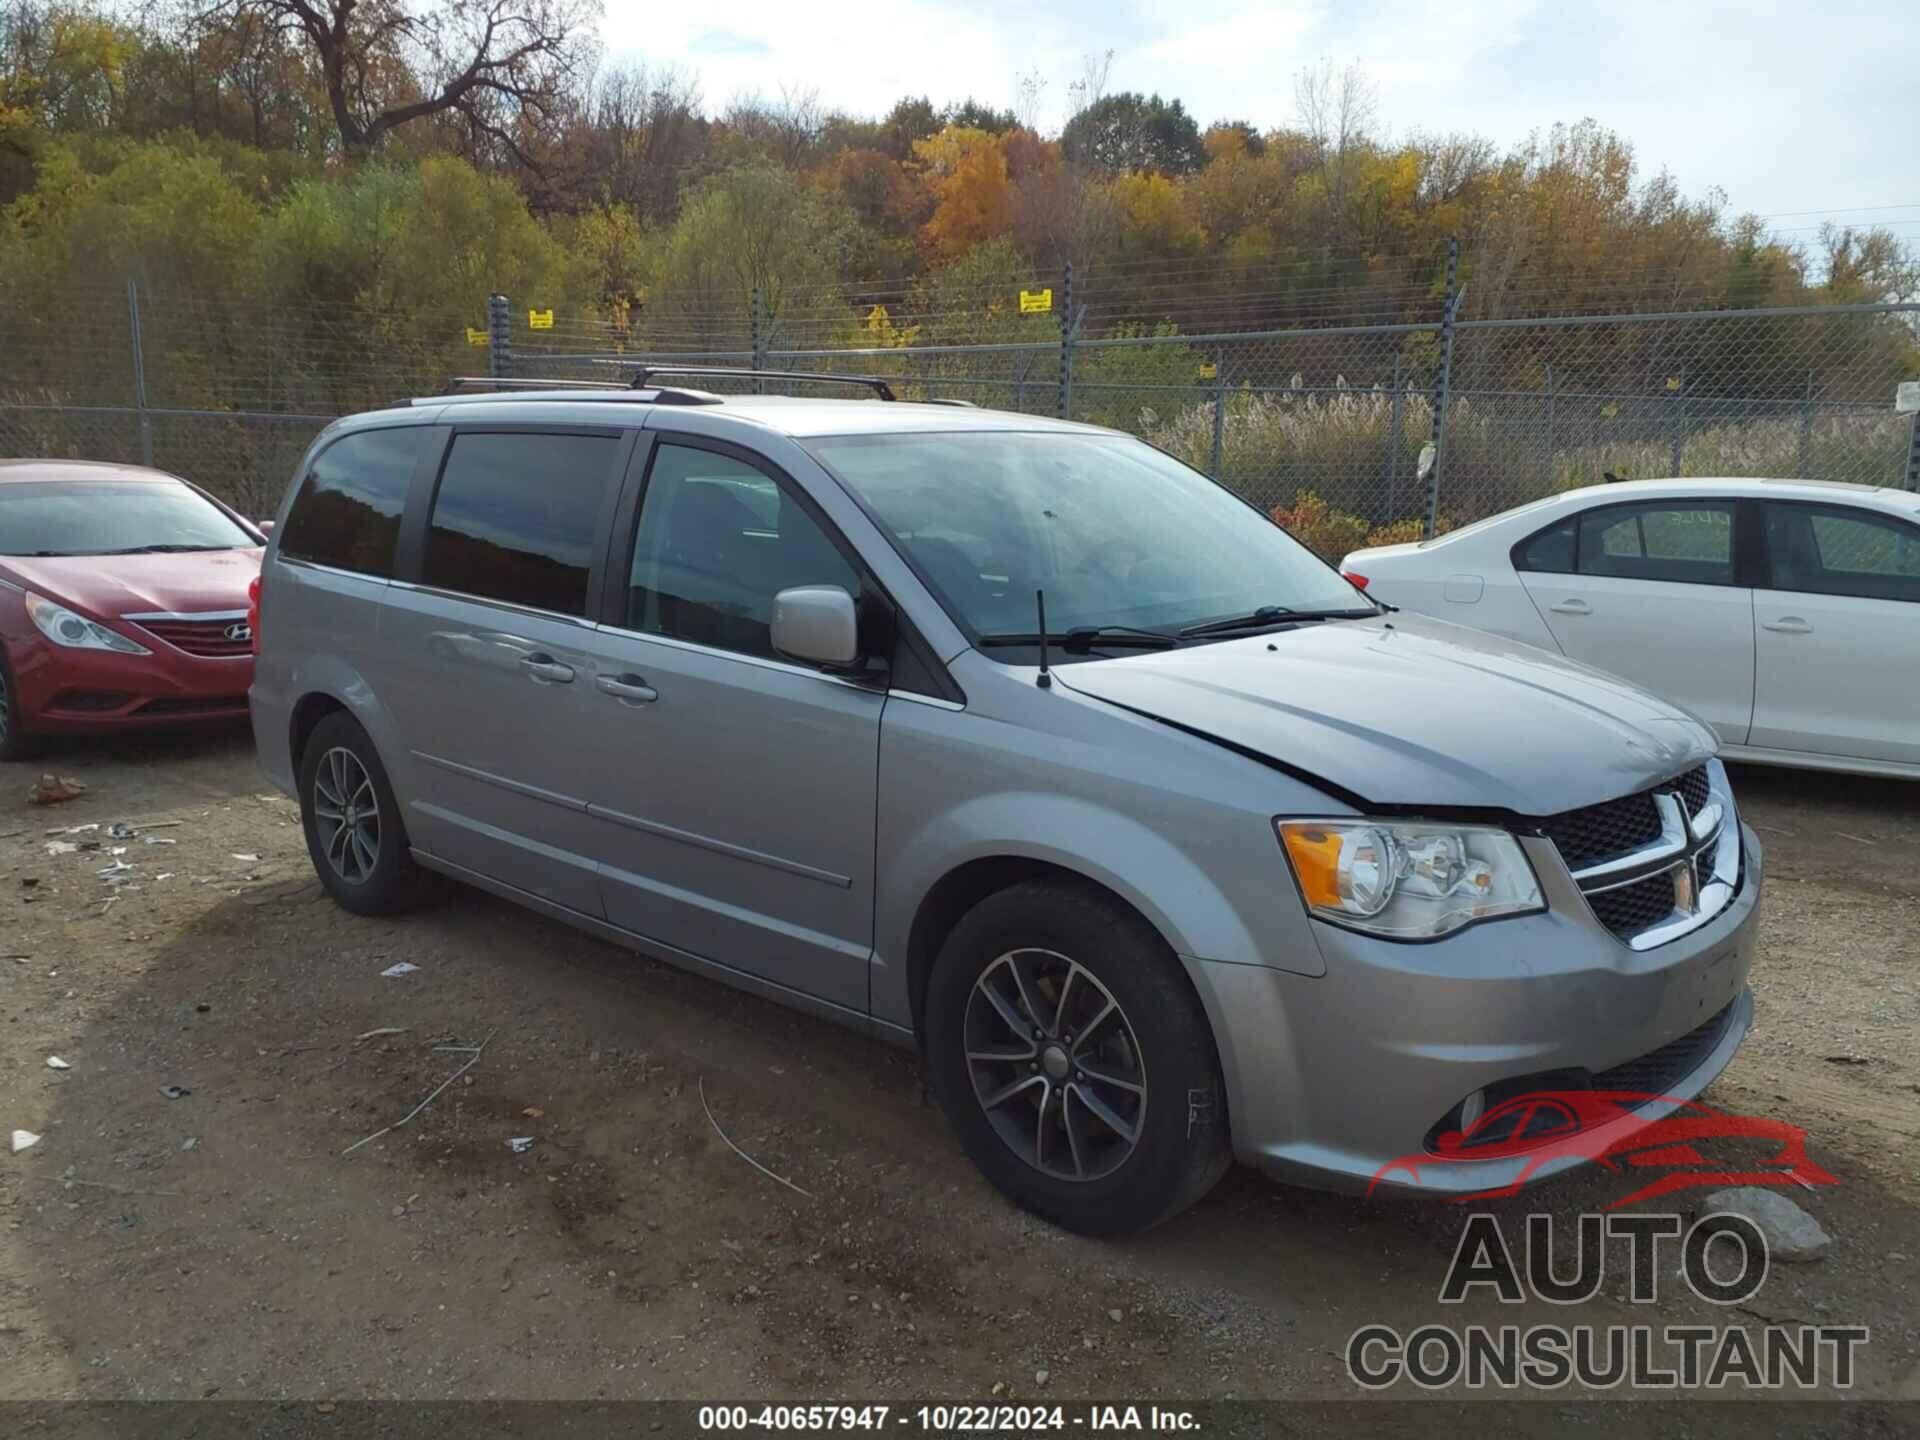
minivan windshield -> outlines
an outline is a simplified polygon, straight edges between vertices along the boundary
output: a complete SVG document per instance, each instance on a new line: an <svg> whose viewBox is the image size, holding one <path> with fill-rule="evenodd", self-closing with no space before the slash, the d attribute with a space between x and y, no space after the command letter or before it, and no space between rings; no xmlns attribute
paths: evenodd
<svg viewBox="0 0 1920 1440"><path fill-rule="evenodd" d="M1224 632L1299 618L1374 614L1377 609L1336 572L1271 522L1204 476L1137 439L1093 434L978 431L829 437L812 442L808 448L884 526L959 622L981 641L1036 635L1036 591L1044 591L1049 635L1078 630L1175 634L1201 626Z"/></svg>
<svg viewBox="0 0 1920 1440"><path fill-rule="evenodd" d="M185 484L171 480L86 481L30 481L0 485L0 554L19 556L76 556L223 550L260 547L261 542L217 507Z"/></svg>

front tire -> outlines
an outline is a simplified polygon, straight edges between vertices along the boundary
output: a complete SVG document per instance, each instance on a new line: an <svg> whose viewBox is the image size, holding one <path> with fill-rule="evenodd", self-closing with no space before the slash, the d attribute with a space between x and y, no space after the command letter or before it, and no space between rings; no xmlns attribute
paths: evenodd
<svg viewBox="0 0 1920 1440"><path fill-rule="evenodd" d="M1138 1232L1166 1220L1206 1194L1230 1162L1219 1060L1204 1012L1176 956L1142 917L1093 885L1048 880L1023 883L982 900L954 929L934 965L926 999L925 1038L933 1088L968 1154L992 1182L1017 1203L1068 1230L1093 1235Z"/></svg>
<svg viewBox="0 0 1920 1440"><path fill-rule="evenodd" d="M367 733L349 714L339 711L318 722L300 758L299 791L303 825L310 856L322 885L340 906L362 915L396 914L419 900L424 876L412 859L400 811L385 770Z"/></svg>
<svg viewBox="0 0 1920 1440"><path fill-rule="evenodd" d="M35 738L28 733L25 727L18 691L4 653L0 650L0 762L28 760L33 757L38 748Z"/></svg>

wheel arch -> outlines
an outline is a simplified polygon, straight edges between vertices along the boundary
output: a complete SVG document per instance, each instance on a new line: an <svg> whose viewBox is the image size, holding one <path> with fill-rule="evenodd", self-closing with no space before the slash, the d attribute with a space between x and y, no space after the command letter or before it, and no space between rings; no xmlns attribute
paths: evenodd
<svg viewBox="0 0 1920 1440"><path fill-rule="evenodd" d="M350 706L328 691L310 691L299 699L292 709L289 722L289 752L295 776L301 771L306 746L313 732L326 717L335 713L353 714Z"/></svg>
<svg viewBox="0 0 1920 1440"><path fill-rule="evenodd" d="M1095 891L1135 917L1161 941L1206 1010L1192 971L1192 961L1156 919L1125 894L1097 876L1054 859L1010 852L976 856L954 866L938 879L921 899L908 932L905 970L915 1043L923 1044L925 1001L929 978L942 946L961 918L991 896L1031 881L1053 881Z"/></svg>

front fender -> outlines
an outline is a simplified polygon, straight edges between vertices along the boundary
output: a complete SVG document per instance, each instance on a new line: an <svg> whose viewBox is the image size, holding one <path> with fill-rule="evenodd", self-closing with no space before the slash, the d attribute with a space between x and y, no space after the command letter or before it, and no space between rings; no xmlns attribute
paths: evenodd
<svg viewBox="0 0 1920 1440"><path fill-rule="evenodd" d="M1205 987L1200 961L1275 967L1314 977L1325 972L1321 953L1302 923L1300 943L1262 944L1253 919L1228 894L1205 865L1165 835L1126 814L1084 798L1033 790L1005 790L972 796L920 816L911 829L888 837L881 854L871 1006L876 1019L911 1028L913 1021L911 982L907 969L913 927L921 904L947 876L976 861L1009 858L1050 864L1103 885L1138 910L1181 958L1200 989ZM1275 865L1273 885L1287 886L1286 874Z"/></svg>

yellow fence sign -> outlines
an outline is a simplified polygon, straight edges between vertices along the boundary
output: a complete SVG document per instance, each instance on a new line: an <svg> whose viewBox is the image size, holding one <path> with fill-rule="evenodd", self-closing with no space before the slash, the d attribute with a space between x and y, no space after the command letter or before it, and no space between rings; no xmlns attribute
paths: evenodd
<svg viewBox="0 0 1920 1440"><path fill-rule="evenodd" d="M489 343L489 333L485 330L475 329L468 326L465 331L467 343L476 347L486 347Z"/></svg>
<svg viewBox="0 0 1920 1440"><path fill-rule="evenodd" d="M554 313L552 309L542 311L529 309L528 314L528 324L530 329L552 329L554 325Z"/></svg>
<svg viewBox="0 0 1920 1440"><path fill-rule="evenodd" d="M1053 293L1050 286L1036 292L1023 289L1019 292L1019 313L1044 313L1052 311L1053 301Z"/></svg>
<svg viewBox="0 0 1920 1440"><path fill-rule="evenodd" d="M1200 379L1216 379L1218 374L1218 366L1213 362L1201 362L1198 368Z"/></svg>

